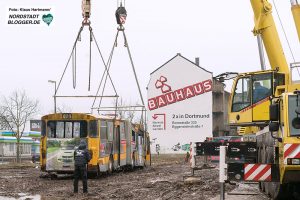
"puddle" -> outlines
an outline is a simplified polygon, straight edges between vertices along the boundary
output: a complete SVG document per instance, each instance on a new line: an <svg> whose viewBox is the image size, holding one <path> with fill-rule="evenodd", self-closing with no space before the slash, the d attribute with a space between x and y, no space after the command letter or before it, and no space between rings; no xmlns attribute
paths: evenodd
<svg viewBox="0 0 300 200"><path fill-rule="evenodd" d="M22 178L22 176L1 176L2 179L9 179Z"/></svg>
<svg viewBox="0 0 300 200"><path fill-rule="evenodd" d="M18 198L11 197L1 196L0 194L0 199L3 200L41 200L41 196L39 195L30 195L23 193L18 193L18 196L21 196Z"/></svg>

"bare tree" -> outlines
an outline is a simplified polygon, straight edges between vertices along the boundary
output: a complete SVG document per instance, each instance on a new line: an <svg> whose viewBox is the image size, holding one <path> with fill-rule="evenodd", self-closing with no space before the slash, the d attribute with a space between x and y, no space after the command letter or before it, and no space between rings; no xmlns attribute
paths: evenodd
<svg viewBox="0 0 300 200"><path fill-rule="evenodd" d="M26 95L25 91L20 91L16 90L8 97L3 96L2 101L0 105L0 118L5 125L11 130L16 138L17 142L17 162L20 162L20 140L24 132L26 125L27 122L37 113L38 109L38 101L36 100L32 100Z"/></svg>
<svg viewBox="0 0 300 200"><path fill-rule="evenodd" d="M123 110L125 109L119 108L120 107L125 106L125 102L121 96L119 99L114 99L113 101L113 105L116 106L117 104L117 108L116 112L117 116L118 116L122 119L125 117L126 113L127 112Z"/></svg>
<svg viewBox="0 0 300 200"><path fill-rule="evenodd" d="M130 121L132 124L135 117L136 113L135 108L134 108L131 110L127 111L127 115L126 119Z"/></svg>
<svg viewBox="0 0 300 200"><path fill-rule="evenodd" d="M143 123L143 121L142 112L130 102L128 103L121 97L117 100L119 101L115 100L113 102L114 105L117 105L116 112L117 116L118 116L122 119L126 119L128 120L132 123ZM138 105L138 102L136 102L135 105Z"/></svg>
<svg viewBox="0 0 300 200"><path fill-rule="evenodd" d="M127 115L126 119L130 121L131 123L135 123L139 122L140 117L138 116L140 112L136 111L136 107L132 107L128 109L130 110L126 112L128 113L126 113ZM138 102L136 102L135 105L138 105Z"/></svg>

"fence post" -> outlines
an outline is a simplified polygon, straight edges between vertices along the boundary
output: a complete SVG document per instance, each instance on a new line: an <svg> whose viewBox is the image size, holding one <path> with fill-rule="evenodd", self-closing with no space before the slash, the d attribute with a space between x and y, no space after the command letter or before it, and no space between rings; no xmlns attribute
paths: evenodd
<svg viewBox="0 0 300 200"><path fill-rule="evenodd" d="M192 144L191 142L190 149L190 162L192 171L192 175L194 175L194 168L196 167L196 163L195 159L196 155L196 146L194 142Z"/></svg>
<svg viewBox="0 0 300 200"><path fill-rule="evenodd" d="M226 156L227 146L220 146L220 150L219 167L219 173L220 191L220 200L225 200L225 182L227 179L227 171Z"/></svg>

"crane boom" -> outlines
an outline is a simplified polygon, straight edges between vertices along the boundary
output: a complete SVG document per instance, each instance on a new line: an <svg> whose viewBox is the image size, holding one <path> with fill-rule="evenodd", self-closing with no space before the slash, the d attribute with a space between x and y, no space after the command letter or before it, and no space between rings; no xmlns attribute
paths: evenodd
<svg viewBox="0 0 300 200"><path fill-rule="evenodd" d="M294 0L291 0L291 6L292 6L291 8L295 24L298 35L299 40L300 42L300 4L299 6L298 1Z"/></svg>
<svg viewBox="0 0 300 200"><path fill-rule="evenodd" d="M270 64L272 69L285 74L285 82L289 84L289 79L290 73L288 64L286 60L282 46L279 37L275 24L272 14L272 5L266 0L251 0L251 4L253 9L255 26L253 30L254 35L260 34L262 38L266 51Z"/></svg>

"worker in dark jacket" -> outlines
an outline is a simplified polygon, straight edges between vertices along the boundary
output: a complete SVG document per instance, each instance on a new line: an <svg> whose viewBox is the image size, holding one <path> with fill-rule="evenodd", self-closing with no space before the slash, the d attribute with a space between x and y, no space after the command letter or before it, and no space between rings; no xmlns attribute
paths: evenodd
<svg viewBox="0 0 300 200"><path fill-rule="evenodd" d="M87 165L90 160L91 160L91 156L87 148L86 141L81 139L79 147L74 151L75 168L74 173L74 193L78 193L78 183L79 177L81 177L83 184L83 193L87 193Z"/></svg>

